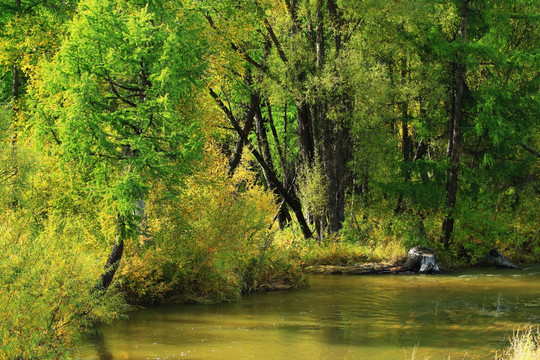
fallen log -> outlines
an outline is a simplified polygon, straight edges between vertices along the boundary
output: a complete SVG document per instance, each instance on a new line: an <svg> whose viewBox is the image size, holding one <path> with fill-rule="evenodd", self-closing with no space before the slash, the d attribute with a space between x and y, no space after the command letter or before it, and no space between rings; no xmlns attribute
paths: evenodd
<svg viewBox="0 0 540 360"><path fill-rule="evenodd" d="M395 274L403 272L403 267L399 265L393 264L369 263L363 263L365 264L347 265L323 265L309 266L304 269L309 273L325 274L362 275L389 274Z"/></svg>
<svg viewBox="0 0 540 360"><path fill-rule="evenodd" d="M367 263L351 265L323 265L311 266L304 268L308 273L331 274L356 275L390 274L409 273L436 274L443 272L437 263L434 253L431 249L423 247L413 247L408 253L406 258L397 263Z"/></svg>

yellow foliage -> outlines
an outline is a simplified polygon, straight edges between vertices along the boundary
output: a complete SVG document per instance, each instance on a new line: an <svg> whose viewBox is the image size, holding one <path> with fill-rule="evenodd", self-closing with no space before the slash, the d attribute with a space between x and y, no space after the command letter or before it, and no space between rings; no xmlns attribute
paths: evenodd
<svg viewBox="0 0 540 360"><path fill-rule="evenodd" d="M243 286L242 282L247 263L257 255L270 234L269 226L276 209L273 195L255 182L254 174L244 166L240 166L232 179L227 174L226 162L215 149L209 148L197 171L179 184L179 194L173 198L165 198L166 190L158 185L147 203L148 228L149 236L141 239L138 245L126 248L126 260L120 271L125 290L132 299L141 302L219 301L238 299Z"/></svg>

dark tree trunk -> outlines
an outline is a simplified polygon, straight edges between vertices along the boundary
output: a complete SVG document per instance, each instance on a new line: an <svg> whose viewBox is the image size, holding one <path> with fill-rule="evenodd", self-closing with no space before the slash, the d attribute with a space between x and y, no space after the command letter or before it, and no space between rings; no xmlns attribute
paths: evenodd
<svg viewBox="0 0 540 360"><path fill-rule="evenodd" d="M331 234L339 231L345 218L345 190L348 177L347 163L350 157L350 136L348 126L340 118L349 112L351 107L345 91L341 90L338 94L322 93L318 95L317 118L318 131L314 134L320 134L319 149L326 179L327 186L326 211L328 221L321 224L326 226L326 231ZM324 22L322 1L318 1L317 6L317 71L322 74L327 63L325 57L327 53L325 48L326 44L323 34ZM335 40L336 54L340 52L342 45L341 32L341 16L335 0L328 0L326 5L329 16L329 26L331 37ZM326 115L330 108L335 112L341 114L338 119L331 119ZM337 69L333 68L336 78L340 76Z"/></svg>
<svg viewBox="0 0 540 360"><path fill-rule="evenodd" d="M409 131L409 109L408 102L404 100L400 103L401 113L401 133L402 137L401 142L403 165L404 167L402 171L403 175L403 179L405 184L409 183L411 178L411 173L410 166L412 151L412 140ZM403 58L401 68L401 80L403 87L407 86L407 62L405 58ZM403 203L404 195L400 194L398 198L398 202L395 211L396 214L400 214L406 211L406 207Z"/></svg>
<svg viewBox="0 0 540 360"><path fill-rule="evenodd" d="M245 114L244 124L241 132L247 136L251 131L253 127L254 119L259 106L260 98L256 93L252 93L250 97L250 103L248 108ZM240 162L242 155L243 150L245 143L244 137L240 136L239 137L236 144L235 150L233 154L229 160L229 169L228 171L229 175L233 175L236 169ZM252 85L252 84L249 74L246 81L248 86Z"/></svg>
<svg viewBox="0 0 540 360"><path fill-rule="evenodd" d="M446 195L446 209L447 213L442 225L443 234L442 239L445 249L449 248L455 223L455 208L458 184L458 177L461 142L461 126L463 118L465 79L465 75L466 69L463 58L460 58L455 65L455 70L454 74L455 80L455 87L452 102L453 103L449 125L449 141L447 151L447 156L450 161L450 166L447 172ZM462 1L460 34L463 45L467 41L468 0Z"/></svg>
<svg viewBox="0 0 540 360"><path fill-rule="evenodd" d="M347 178L346 169L348 157L348 143L344 128L337 131L335 150L335 165L332 184L330 194L330 206L329 229L331 233L335 233L341 230L343 221L345 220L345 187Z"/></svg>
<svg viewBox="0 0 540 360"><path fill-rule="evenodd" d="M304 102L300 102L297 106L297 121L298 127L297 129L298 133L299 145L302 158L302 162L310 166L313 164L314 156L314 150L315 144L314 144L312 124L311 116L311 112L308 105Z"/></svg>
<svg viewBox="0 0 540 360"><path fill-rule="evenodd" d="M329 124L328 119L326 123L332 126L323 131L323 145L322 149L323 155L323 164L327 181L327 196L326 203L328 218L328 233L336 233L341 229L345 216L345 189L348 176L347 167L347 163L350 154L348 129L343 126L337 126L337 124Z"/></svg>
<svg viewBox="0 0 540 360"><path fill-rule="evenodd" d="M100 281L94 290L102 293L106 292L113 280L122 258L124 247L124 239L126 235L125 223L122 217L118 216L117 224L117 228L116 233L117 241L114 245L112 250L107 260L100 278Z"/></svg>
<svg viewBox="0 0 540 360"><path fill-rule="evenodd" d="M13 66L12 72L13 74L12 93L14 99L18 99L20 95L20 77L18 65L15 63Z"/></svg>
<svg viewBox="0 0 540 360"><path fill-rule="evenodd" d="M262 113L259 106L257 106L257 110L255 116L255 121L258 143L259 141L259 146L262 152L263 157L271 172L275 174L271 152L268 140L268 137L264 120ZM290 217L287 207L284 203L278 210L278 218L280 229L282 229L287 225L287 221ZM263 168L263 174L266 180L268 188L269 188L274 192L276 196L281 197L279 192L275 184L271 181L269 176L267 172Z"/></svg>
<svg viewBox="0 0 540 360"><path fill-rule="evenodd" d="M112 281L119 266L123 253L124 243L121 239L119 243L114 244L113 248L110 254L104 267L104 270L101 276L101 279L97 289L103 292L107 290L112 282Z"/></svg>
<svg viewBox="0 0 540 360"><path fill-rule="evenodd" d="M276 175L273 170L269 167L264 158L249 141L246 134L242 131L242 129L229 109L225 106L217 94L211 89L209 89L211 95L229 119L231 124L240 137L243 138L245 143L248 147L267 175L269 180L276 188L279 193L294 212L301 229L305 238L311 238L312 233L305 219L301 204L293 189L286 189Z"/></svg>

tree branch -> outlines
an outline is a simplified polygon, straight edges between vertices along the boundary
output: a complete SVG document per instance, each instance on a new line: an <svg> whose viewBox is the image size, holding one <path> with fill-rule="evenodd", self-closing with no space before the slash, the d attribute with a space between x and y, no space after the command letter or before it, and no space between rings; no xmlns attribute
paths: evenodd
<svg viewBox="0 0 540 360"><path fill-rule="evenodd" d="M305 238L312 238L312 233L308 226L302 211L301 203L294 193L291 194L290 192L286 190L275 174L271 169L262 156L248 139L246 134L243 133L242 129L234 117L235 116L230 116L225 112L229 118L230 121L235 130L244 141L267 175L269 179L294 212L296 216ZM219 97L210 87L208 91L222 110L228 110Z"/></svg>
<svg viewBox="0 0 540 360"><path fill-rule="evenodd" d="M112 92L116 95L117 99L135 108L137 107L137 105L131 101L121 96L112 80L109 76L107 76L107 80L109 84L109 86Z"/></svg>
<svg viewBox="0 0 540 360"><path fill-rule="evenodd" d="M523 143L521 143L520 146L534 155L540 158L540 152L539 152L535 150Z"/></svg>
<svg viewBox="0 0 540 360"><path fill-rule="evenodd" d="M269 34L272 41L276 47L277 50L280 58L283 62L283 63L288 64L288 59L285 53L284 52L282 47L273 30L273 29L267 19L265 17L264 22L264 24Z"/></svg>

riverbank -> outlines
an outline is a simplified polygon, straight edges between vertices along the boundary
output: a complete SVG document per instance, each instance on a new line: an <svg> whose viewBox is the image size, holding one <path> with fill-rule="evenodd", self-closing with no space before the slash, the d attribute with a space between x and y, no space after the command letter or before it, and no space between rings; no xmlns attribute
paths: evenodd
<svg viewBox="0 0 540 360"><path fill-rule="evenodd" d="M538 286L540 266L519 273L512 271L493 272L475 269L443 276L342 276L309 275L311 286L297 291L254 293L245 296L237 302L200 306L185 304L148 307L112 324L101 327L101 335L90 342L91 349L100 349L102 355L148 358L181 357L181 353L190 358L219 359L257 358L280 359L328 358L377 360L404 359L404 350L409 356L416 346L416 360L453 358L460 359L495 359L495 352L507 348L513 331L540 317Z"/></svg>
<svg viewBox="0 0 540 360"><path fill-rule="evenodd" d="M373 262L369 263L365 263L348 265L315 265L306 267L305 271L311 274L323 274L327 275L331 274L344 275L362 275L385 274L394 274L402 271L402 266L390 263L382 262Z"/></svg>
<svg viewBox="0 0 540 360"><path fill-rule="evenodd" d="M320 244L309 244L302 247L294 258L300 263L304 271L310 274L366 275L375 274L394 274L408 272L404 267L409 249L398 241L385 245L379 245L375 247L364 246L340 241L333 241ZM433 255L436 261L444 271L454 271L493 266L513 268L517 268L513 262L520 261L521 267L525 267L528 264L537 264L540 260L536 257L522 257L517 249L509 249L502 254L494 250L479 253L474 260L467 258L459 258L444 250L433 251ZM501 258L493 258L492 253L497 255Z"/></svg>

